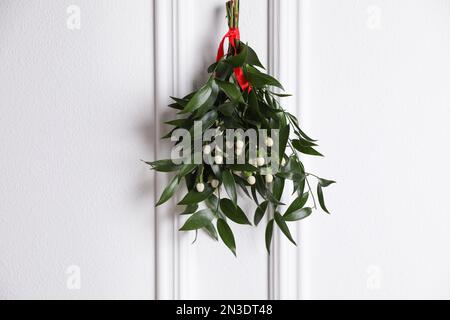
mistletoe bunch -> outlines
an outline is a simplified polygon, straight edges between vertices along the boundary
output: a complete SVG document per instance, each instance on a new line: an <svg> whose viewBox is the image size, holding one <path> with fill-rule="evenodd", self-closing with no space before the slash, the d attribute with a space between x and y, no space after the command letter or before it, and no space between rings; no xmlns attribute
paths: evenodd
<svg viewBox="0 0 450 320"><path fill-rule="evenodd" d="M201 121L201 130L214 129L216 133L216 138L229 129L277 131L276 142L273 136L257 137L264 141L265 148L256 149L256 157L245 147L250 147L249 141L238 137L225 151L211 143L202 143L202 156L212 156L212 163L176 163L170 159L146 163L159 172L171 172L175 174L163 192L156 206L166 203L175 193L183 181L189 191L178 204L186 207L181 214L189 217L180 231L194 231L203 230L216 240L220 238L236 256L236 242L229 222L245 225L258 225L263 219L265 215L269 215L265 235L266 246L269 253L275 225L292 243L296 244L288 227L289 222L298 221L310 216L313 210L318 208L317 202L324 211L328 213L324 200L323 189L336 182L320 178L306 171L300 159L300 154L322 156L316 149L316 141L303 132L296 117L282 108L278 100L289 95L276 93L273 87L284 90L279 81L263 72L264 68L254 50L239 40L239 0L227 1L227 14L230 31L226 36L230 41L228 53L224 55L219 52L217 62L208 68L209 78L206 84L196 91L182 98L172 98L175 102L168 107L178 110L181 117L167 123L174 129L162 139L170 138L176 130L181 128L193 133L195 121ZM256 204L256 211L251 222L238 203L238 193L239 189ZM295 199L289 206L281 201L287 183L292 183ZM231 152L246 159L244 164L227 163L227 157ZM317 181L316 193L312 188L311 177ZM280 168L276 173L269 170L269 164ZM227 197L220 196L222 188L226 191ZM271 150L277 143L278 151Z"/></svg>

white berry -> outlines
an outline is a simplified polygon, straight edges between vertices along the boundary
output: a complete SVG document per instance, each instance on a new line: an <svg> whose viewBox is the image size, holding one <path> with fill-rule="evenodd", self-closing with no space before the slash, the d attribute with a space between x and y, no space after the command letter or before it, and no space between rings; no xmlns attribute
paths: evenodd
<svg viewBox="0 0 450 320"><path fill-rule="evenodd" d="M256 178L253 176L249 176L251 177L248 177L247 181L250 185L254 185L256 182Z"/></svg>
<svg viewBox="0 0 450 320"><path fill-rule="evenodd" d="M265 177L266 184L267 183L272 183L274 178L272 174L267 174Z"/></svg>
<svg viewBox="0 0 450 320"><path fill-rule="evenodd" d="M197 191L201 193L205 190L205 185L202 183L198 183L196 186Z"/></svg>
<svg viewBox="0 0 450 320"><path fill-rule="evenodd" d="M222 164L223 164L223 156L219 155L215 156L214 159L215 163L219 165Z"/></svg>
<svg viewBox="0 0 450 320"><path fill-rule="evenodd" d="M262 157L258 157L257 160L257 165L260 167L264 166L265 163L265 159Z"/></svg>
<svg viewBox="0 0 450 320"><path fill-rule="evenodd" d="M244 147L244 142L242 140L238 140L236 143L236 148L239 149L243 149Z"/></svg>
<svg viewBox="0 0 450 320"><path fill-rule="evenodd" d="M209 145L205 145L203 148L203 152L205 155L209 155L211 152L211 146Z"/></svg>
<svg viewBox="0 0 450 320"><path fill-rule="evenodd" d="M215 189L218 188L218 187L220 183L217 179L213 179L211 182L211 186Z"/></svg>
<svg viewBox="0 0 450 320"><path fill-rule="evenodd" d="M274 142L272 138L268 137L267 137L265 141L266 146L271 147L274 145Z"/></svg>

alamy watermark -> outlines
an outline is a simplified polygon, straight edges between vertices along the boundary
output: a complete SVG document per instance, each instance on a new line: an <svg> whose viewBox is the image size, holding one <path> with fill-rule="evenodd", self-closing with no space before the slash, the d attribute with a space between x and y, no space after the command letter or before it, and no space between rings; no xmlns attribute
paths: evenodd
<svg viewBox="0 0 450 320"><path fill-rule="evenodd" d="M371 5L367 7L366 12L367 14L366 27L371 30L377 30L381 29L382 25L382 10L379 6L375 5Z"/></svg>
<svg viewBox="0 0 450 320"><path fill-rule="evenodd" d="M382 271L380 267L378 266L372 265L368 267L367 267L366 271L367 275L366 284L367 289L372 290L378 290L381 288L382 280Z"/></svg>
<svg viewBox="0 0 450 320"><path fill-rule="evenodd" d="M69 30L80 30L81 28L81 10L79 6L75 5L71 5L67 7L66 12L68 15L66 22L66 25Z"/></svg>
<svg viewBox="0 0 450 320"><path fill-rule="evenodd" d="M66 281L66 285L68 290L80 290L81 288L81 269L79 266L75 265L70 265L66 270L67 277Z"/></svg>
<svg viewBox="0 0 450 320"><path fill-rule="evenodd" d="M284 160L280 158L280 148L279 129L273 129L269 130L263 129L248 129L244 131L243 129L223 129L218 128L203 130L203 125L202 121L195 121L192 130L182 129L177 129L172 133L171 140L176 143L171 153L171 159L176 165L187 164L230 165L238 165L249 164L259 169L262 175L276 174L279 170L280 165Z"/></svg>

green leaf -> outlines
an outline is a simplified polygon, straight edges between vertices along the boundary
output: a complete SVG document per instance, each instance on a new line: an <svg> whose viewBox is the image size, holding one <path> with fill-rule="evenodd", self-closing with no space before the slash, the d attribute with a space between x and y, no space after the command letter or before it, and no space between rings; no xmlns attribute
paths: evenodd
<svg viewBox="0 0 450 320"><path fill-rule="evenodd" d="M181 99L188 101L195 95L197 91L195 91L190 93Z"/></svg>
<svg viewBox="0 0 450 320"><path fill-rule="evenodd" d="M293 213L302 209L306 203L308 199L309 195L308 193L304 193L303 195L299 197L294 200L286 211L284 215L285 216L289 215Z"/></svg>
<svg viewBox="0 0 450 320"><path fill-rule="evenodd" d="M218 111L224 115L230 117L233 115L235 108L236 110L236 106L235 102L228 102L223 104L218 107Z"/></svg>
<svg viewBox="0 0 450 320"><path fill-rule="evenodd" d="M173 109L179 110L183 110L184 108L184 107L176 103L171 103L173 104L170 104L167 106Z"/></svg>
<svg viewBox="0 0 450 320"><path fill-rule="evenodd" d="M214 175L220 180L222 179L222 171L220 166L215 164L210 166L212 171L213 171Z"/></svg>
<svg viewBox="0 0 450 320"><path fill-rule="evenodd" d="M264 102L260 102L261 107L262 105L261 109L260 109L264 117L265 117L269 120L274 120L274 122L271 127L272 128L277 127L279 126L274 123L276 123L280 120L280 116L278 116L282 114L282 111L277 109L275 109L266 103Z"/></svg>
<svg viewBox="0 0 450 320"><path fill-rule="evenodd" d="M301 136L307 140L314 142L318 141L311 138L299 128L298 129L298 130Z"/></svg>
<svg viewBox="0 0 450 320"><path fill-rule="evenodd" d="M216 195L212 194L209 198L207 198L205 202L208 207L214 212L218 210L216 209L219 209L219 200Z"/></svg>
<svg viewBox="0 0 450 320"><path fill-rule="evenodd" d="M263 88L267 86L274 86L284 90L284 89L280 82L274 78L269 75L265 74L261 72L255 68L250 66L248 66L244 69L246 69L247 73L246 75L248 80L252 85L253 87L258 88Z"/></svg>
<svg viewBox="0 0 450 320"><path fill-rule="evenodd" d="M178 175L179 179L183 178L187 175L194 171L197 167L197 165L193 164L185 164L187 165L183 165Z"/></svg>
<svg viewBox="0 0 450 320"><path fill-rule="evenodd" d="M317 146L317 144L313 142L306 140L302 138L298 139L294 139L292 142L293 146L297 148L296 146L302 147L312 147Z"/></svg>
<svg viewBox="0 0 450 320"><path fill-rule="evenodd" d="M242 178L238 176L234 175L234 178L236 182L240 187L245 194L250 198L252 198L249 192L247 186L248 188L248 182Z"/></svg>
<svg viewBox="0 0 450 320"><path fill-rule="evenodd" d="M182 99L170 96L172 97L169 97L177 103L175 104L177 104L183 107L187 105L189 101L190 100L184 99Z"/></svg>
<svg viewBox="0 0 450 320"><path fill-rule="evenodd" d="M248 52L247 56L247 60L246 62L251 65L265 69L261 62L256 53L251 47L247 46Z"/></svg>
<svg viewBox="0 0 450 320"><path fill-rule="evenodd" d="M222 117L223 123L223 128L226 129L233 129L238 128L243 126L241 119L234 115L231 117Z"/></svg>
<svg viewBox="0 0 450 320"><path fill-rule="evenodd" d="M202 124L202 130L204 131L212 127L216 121L219 115L216 110L213 110L203 115L200 119L199 119L195 121L200 121ZM194 135L194 127L191 127L191 130L190 128L189 132L193 138Z"/></svg>
<svg viewBox="0 0 450 320"><path fill-rule="evenodd" d="M232 56L231 56L226 59L225 58L225 62L230 64L233 68L242 67L247 59L248 51L248 47L244 44L241 41L240 46L240 50L239 54Z"/></svg>
<svg viewBox="0 0 450 320"><path fill-rule="evenodd" d="M279 128L280 128L284 127L288 125L288 120L285 112L283 112L278 114L279 122Z"/></svg>
<svg viewBox="0 0 450 320"><path fill-rule="evenodd" d="M264 179L259 175L257 175L256 178L256 188L262 197L268 200L272 203L276 205L276 206L281 205L286 205L274 197L274 196L267 188Z"/></svg>
<svg viewBox="0 0 450 320"><path fill-rule="evenodd" d="M257 95L253 89L249 94L248 97L248 111L246 114L247 121L250 121L247 119L253 119L255 123L261 122L262 123L264 127L269 127L269 123L264 115L263 116L259 107L258 99Z"/></svg>
<svg viewBox="0 0 450 320"><path fill-rule="evenodd" d="M336 183L335 181L328 180L320 178L319 177L318 181L321 186L322 187L324 188Z"/></svg>
<svg viewBox="0 0 450 320"><path fill-rule="evenodd" d="M209 73L213 73L215 70L218 64L218 62L216 62L214 63L208 67L207 72Z"/></svg>
<svg viewBox="0 0 450 320"><path fill-rule="evenodd" d="M185 209L180 215L189 215L195 213L198 209L198 205L196 204L192 205L188 205Z"/></svg>
<svg viewBox="0 0 450 320"><path fill-rule="evenodd" d="M330 214L330 213L326 207L324 197L322 188L320 184L318 184L317 187L317 191L319 202L319 203L321 207L326 213Z"/></svg>
<svg viewBox="0 0 450 320"><path fill-rule="evenodd" d="M254 166L249 164L233 164L231 165L227 165L227 168L234 171L249 172L255 172L259 170Z"/></svg>
<svg viewBox="0 0 450 320"><path fill-rule="evenodd" d="M171 180L163 192L159 200L156 205L156 207L157 207L163 204L169 200L174 194L176 191L177 187L179 184L179 180L178 176L176 176L171 179Z"/></svg>
<svg viewBox="0 0 450 320"><path fill-rule="evenodd" d="M225 189L227 193L228 194L235 205L237 204L236 184L232 174L230 171L224 171L222 174L222 181L225 187Z"/></svg>
<svg viewBox="0 0 450 320"><path fill-rule="evenodd" d="M209 225L214 218L214 216L210 210L209 209L205 209L197 212L192 215L186 222L180 230L181 231L189 231L201 229Z"/></svg>
<svg viewBox="0 0 450 320"><path fill-rule="evenodd" d="M202 130L204 131L208 129L214 124L218 117L218 115L217 111L213 110L203 115L203 117L198 121L201 121L202 125ZM193 134L193 130L192 128L192 132Z"/></svg>
<svg viewBox="0 0 450 320"><path fill-rule="evenodd" d="M281 128L280 127L279 134L279 159L283 159L287 146L290 134L290 126L288 125Z"/></svg>
<svg viewBox="0 0 450 320"><path fill-rule="evenodd" d="M280 201L283 194L285 183L285 179L277 177L274 180L273 184L272 191L274 198Z"/></svg>
<svg viewBox="0 0 450 320"><path fill-rule="evenodd" d="M269 202L267 201L262 202L257 208L255 212L254 221L255 226L257 226L260 222L266 213Z"/></svg>
<svg viewBox="0 0 450 320"><path fill-rule="evenodd" d="M296 243L292 237L292 236L286 223L283 217L279 212L275 212L275 216L274 214L275 220L280 229L287 238L295 245L296 245Z"/></svg>
<svg viewBox="0 0 450 320"><path fill-rule="evenodd" d="M241 92L237 85L230 82L223 81L219 80L216 81L222 91L228 96L231 101L236 102L245 103Z"/></svg>
<svg viewBox="0 0 450 320"><path fill-rule="evenodd" d="M282 168L282 172L291 174L291 175L296 177L296 179L288 175L288 179L297 180L295 179L303 180L305 176L305 174L303 166L299 161L296 156L295 157L294 155L290 157L288 162L286 166Z"/></svg>
<svg viewBox="0 0 450 320"><path fill-rule="evenodd" d="M193 175L188 175L184 177L187 190L193 190L195 186L196 179L196 175L192 174Z"/></svg>
<svg viewBox="0 0 450 320"><path fill-rule="evenodd" d="M295 183L302 183L300 182L304 181L305 177L304 175L292 172L279 172L278 174L277 172L277 177L282 178L280 179L285 179L293 181Z"/></svg>
<svg viewBox="0 0 450 320"><path fill-rule="evenodd" d="M217 65L215 71L215 73L216 79L223 80L228 79L231 75L233 73L233 69L231 65L228 64L223 61L220 61Z"/></svg>
<svg viewBox="0 0 450 320"><path fill-rule="evenodd" d="M259 206L258 195L257 197L257 192L256 192L257 190L255 186L253 186L252 185L251 190L252 197L255 203Z"/></svg>
<svg viewBox="0 0 450 320"><path fill-rule="evenodd" d="M302 195L304 193L305 185L305 179L300 180L302 181L294 181L293 184L294 187L293 194L297 193L298 195Z"/></svg>
<svg viewBox="0 0 450 320"><path fill-rule="evenodd" d="M284 215L284 220L287 221L298 221L306 218L311 215L312 211L312 209L310 208L304 208L297 211L292 212Z"/></svg>
<svg viewBox="0 0 450 320"><path fill-rule="evenodd" d="M240 207L235 205L231 200L227 199L221 199L220 202L220 206L221 210L228 218L236 223L246 225L251 225L247 217Z"/></svg>
<svg viewBox="0 0 450 320"><path fill-rule="evenodd" d="M172 172L176 171L181 167L178 165L174 164L172 160L158 160L160 161L149 162L145 162L146 164L151 166L153 170L160 172Z"/></svg>
<svg viewBox="0 0 450 320"><path fill-rule="evenodd" d="M214 193L214 189L207 185L204 192L200 193L195 190L191 190L183 199L183 200L178 203L178 205L187 205L196 204L201 202L205 200Z"/></svg>
<svg viewBox="0 0 450 320"><path fill-rule="evenodd" d="M218 235L216 229L212 223L210 223L204 227L204 229L210 237L217 241L218 241Z"/></svg>
<svg viewBox="0 0 450 320"><path fill-rule="evenodd" d="M270 91L270 93L278 97L282 97L280 98L286 97L290 97L293 95L291 94L283 94Z"/></svg>
<svg viewBox="0 0 450 320"><path fill-rule="evenodd" d="M198 109L204 105L208 100L210 97L212 93L212 87L210 82L207 83L207 84L198 90L195 94L189 101L181 113L187 113L192 112Z"/></svg>
<svg viewBox="0 0 450 320"><path fill-rule="evenodd" d="M208 208L219 218L226 219L226 217L223 213L220 208L220 203L218 198L213 193L205 202Z"/></svg>
<svg viewBox="0 0 450 320"><path fill-rule="evenodd" d="M271 244L272 240L273 233L274 219L271 219L268 223L266 228L265 235L265 239L267 251L270 253Z"/></svg>
<svg viewBox="0 0 450 320"><path fill-rule="evenodd" d="M268 105L272 108L274 108L274 100L271 96L268 90L265 90L264 93L265 98Z"/></svg>
<svg viewBox="0 0 450 320"><path fill-rule="evenodd" d="M299 132L301 136L307 140L312 141L310 142L315 142L318 140L315 140L307 136L301 129L299 125L298 119L293 115L289 113L287 113L287 115L291 121L294 125L294 126Z"/></svg>
<svg viewBox="0 0 450 320"><path fill-rule="evenodd" d="M293 144L294 148L298 150L300 152L304 154L316 156L320 156L323 157L323 155L316 150L314 148L300 145L297 143L298 144Z"/></svg>
<svg viewBox="0 0 450 320"><path fill-rule="evenodd" d="M212 80L209 81L211 86L212 92L208 99L195 111L195 115L196 119L200 118L209 111L212 110L217 99L219 92L219 88L216 82Z"/></svg>
<svg viewBox="0 0 450 320"><path fill-rule="evenodd" d="M193 124L193 120L188 118L186 119L178 119L166 122L164 123L166 124L177 127L178 128L186 128L186 129L192 126Z"/></svg>
<svg viewBox="0 0 450 320"><path fill-rule="evenodd" d="M263 179L260 175L256 175L258 176L255 176L256 180L256 182L255 186L258 192L263 198L267 199L268 195L268 191L266 187L265 181Z"/></svg>
<svg viewBox="0 0 450 320"><path fill-rule="evenodd" d="M175 127L174 129L169 132L160 138L162 139L166 139L171 138L173 133L176 129Z"/></svg>
<svg viewBox="0 0 450 320"><path fill-rule="evenodd" d="M226 221L222 219L218 219L217 222L217 229L221 238L225 244L232 252L236 257L236 248L235 239L232 231Z"/></svg>

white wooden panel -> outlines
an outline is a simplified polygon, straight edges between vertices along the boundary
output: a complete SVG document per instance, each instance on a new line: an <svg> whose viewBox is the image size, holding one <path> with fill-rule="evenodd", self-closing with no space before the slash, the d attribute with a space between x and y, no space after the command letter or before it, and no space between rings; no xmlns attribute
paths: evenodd
<svg viewBox="0 0 450 320"><path fill-rule="evenodd" d="M264 244L264 222L257 229L247 226L239 226L234 224L238 258L236 259L222 243L214 243L205 236L200 237L198 244L194 246L192 258L198 264L193 272L198 282L192 294L193 298L212 299L216 298L239 299L268 299L268 260ZM196 13L194 34L198 34L197 43L202 48L203 58L200 64L191 69L191 75L202 74L207 66L215 57L219 41L228 28L225 17L224 1L196 0L200 7ZM261 56L263 63L267 62L267 1L256 0L250 1L241 1L241 21L240 26L242 39L250 44ZM240 206L253 217L255 207L251 205L247 198L241 197Z"/></svg>
<svg viewBox="0 0 450 320"><path fill-rule="evenodd" d="M223 244L216 243L201 233L196 244L190 244L194 238L194 234L186 234L176 235L174 230L183 223L173 215L178 210L170 205L158 210L158 268L158 284L159 298L206 299L225 298L244 299L268 299L268 258L264 245L264 224L256 230L250 227L235 226L237 243L238 259L234 257ZM208 76L206 69L214 61L218 45L227 28L225 9L225 2L221 0L172 1L156 1L157 67L157 82L158 120L172 114L162 111L165 105L169 103L168 95L183 95L198 87ZM258 51L263 62L267 61L267 46L268 12L267 1L242 1L241 12L241 36ZM241 199L241 206L252 215L256 208L245 204L246 200ZM161 75L162 70L166 70L167 75Z"/></svg>
<svg viewBox="0 0 450 320"><path fill-rule="evenodd" d="M304 49L302 76L305 84L302 88L304 102L302 107L308 131L320 139L321 149L328 157L308 162L308 166L326 177L336 178L339 183L326 193L328 204L334 215L317 214L305 223L302 257L302 291L305 298L450 298L450 262L449 247L450 211L447 205L450 155L448 139L450 132L448 121L450 117L450 9L448 1L434 0L362 1L304 0L303 24L308 26L307 38L303 38L302 45Z"/></svg>
<svg viewBox="0 0 450 320"><path fill-rule="evenodd" d="M270 14L269 19L270 23L269 34L271 56L269 68L270 73L280 80L285 88L286 92L292 94L293 97L281 99L281 103L284 108L293 114L298 115L299 111L299 82L300 80L298 72L299 64L299 47L300 43L299 32L299 1L295 0L270 0ZM289 223L289 227L298 244L298 248L289 242L276 226L274 230L274 237L273 252L271 256L270 271L270 299L299 299L298 285L300 280L299 261L299 253L303 244L298 241L298 223ZM286 183L283 199L285 203L290 203L293 201L292 192L292 184Z"/></svg>
<svg viewBox="0 0 450 320"><path fill-rule="evenodd" d="M4 0L0 12L0 140L1 144L0 165L0 298L136 298L182 299L410 298L450 298L450 287L448 246L450 222L446 199L450 151L447 146L450 93L449 4L443 0L356 1L308 0L242 0L241 37L255 48L271 73L279 77L293 97L284 101L285 107L299 115L303 127L319 140L325 159L305 159L305 165L312 171L339 181L326 194L333 216L317 213L293 229L299 241L297 249L276 233L273 254L269 259L264 249L264 223L257 229L235 226L239 258L235 259L227 249L201 233L196 244L190 245L194 235L177 232L182 222L174 201L154 211L153 205L167 181L167 175L153 175L137 160L166 157L170 146L158 140L167 129L160 124L174 115L167 107L170 95L183 95L206 80L205 68L213 61L219 41L227 29L223 0L87 1L75 1L81 10L81 30L67 30L67 5L47 0L24 2ZM69 290L66 271L71 264L81 267L81 289ZM242 205L252 216L254 208L241 200Z"/></svg>
<svg viewBox="0 0 450 320"><path fill-rule="evenodd" d="M43 0L27 1L1 0L0 5L0 298L69 299L108 299L123 298L154 299L154 273L153 174L138 160L153 158L154 135L151 130L153 123L153 14L151 1L88 0L66 1ZM81 29L67 29L68 7L73 3L80 9ZM68 268L75 265L80 272L80 287L66 285L76 268Z"/></svg>

